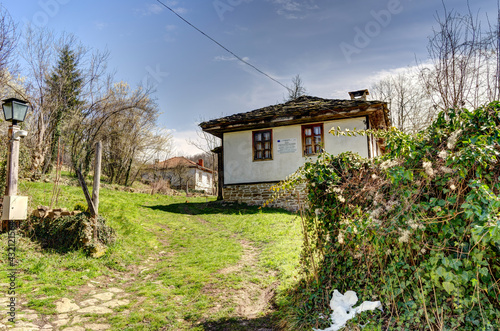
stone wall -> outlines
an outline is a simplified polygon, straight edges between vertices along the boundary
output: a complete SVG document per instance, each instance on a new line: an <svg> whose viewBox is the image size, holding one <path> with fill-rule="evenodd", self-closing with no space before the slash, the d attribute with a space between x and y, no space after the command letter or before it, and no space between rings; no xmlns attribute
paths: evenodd
<svg viewBox="0 0 500 331"><path fill-rule="evenodd" d="M273 191L271 191L271 186L278 184L276 183L244 184L229 185L224 187L224 200L233 202L244 203L251 205L257 205L262 206L267 200L271 199ZM278 208L282 208L291 211L297 211L299 208L299 197L301 203L303 206L306 195L305 192L305 184L301 184L291 192L288 192L268 205L269 207Z"/></svg>

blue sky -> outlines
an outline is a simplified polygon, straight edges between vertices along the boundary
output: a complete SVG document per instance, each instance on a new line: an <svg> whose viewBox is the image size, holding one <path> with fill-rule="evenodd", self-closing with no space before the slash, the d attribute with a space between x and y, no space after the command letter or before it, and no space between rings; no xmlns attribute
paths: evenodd
<svg viewBox="0 0 500 331"><path fill-rule="evenodd" d="M300 74L308 94L326 98L348 98L348 91L367 88L381 73L414 64L416 58L422 61L427 59L426 46L437 12L442 13L442 2L437 0L190 0L162 0L186 19L243 58L286 85L290 84L293 76ZM28 22L60 32L74 33L87 47L110 51L109 69L116 72L115 81L123 80L134 86L148 79L157 85L156 98L162 113L157 124L172 131L178 155L195 153L196 149L186 143L186 139L195 139L196 124L200 118L209 119L250 110L282 102L287 93L284 88L240 62L153 0L84 0L50 0L30 1L9 0L1 3L21 26ZM496 20L497 0L477 0L470 4L473 12L488 13L492 20ZM446 7L463 13L466 9L466 0L445 0Z"/></svg>

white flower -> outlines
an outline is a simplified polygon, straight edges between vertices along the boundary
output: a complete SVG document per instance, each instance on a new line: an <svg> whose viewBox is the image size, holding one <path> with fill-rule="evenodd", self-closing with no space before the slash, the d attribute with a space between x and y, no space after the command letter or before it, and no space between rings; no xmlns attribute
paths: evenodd
<svg viewBox="0 0 500 331"><path fill-rule="evenodd" d="M407 222L410 227L415 230L418 229L423 229L425 228L424 225L415 220L412 219Z"/></svg>
<svg viewBox="0 0 500 331"><path fill-rule="evenodd" d="M409 238L410 232L409 230L403 230L402 233L401 237L397 240L399 240L399 242L403 243L408 242Z"/></svg>
<svg viewBox="0 0 500 331"><path fill-rule="evenodd" d="M398 204L395 200L387 202L386 206L385 207L387 212L388 212L392 211L397 204Z"/></svg>
<svg viewBox="0 0 500 331"><path fill-rule="evenodd" d="M453 169L443 166L440 167L440 171L441 171L446 174L450 174L453 173Z"/></svg>
<svg viewBox="0 0 500 331"><path fill-rule="evenodd" d="M457 142L458 142L458 138L462 131L463 130L459 129L451 134L448 139L447 143L447 147L450 151L451 150L455 147Z"/></svg>
<svg viewBox="0 0 500 331"><path fill-rule="evenodd" d="M374 210L370 213L370 217L374 219L378 218L383 211L383 209L384 208L380 207Z"/></svg>
<svg viewBox="0 0 500 331"><path fill-rule="evenodd" d="M423 162L423 167L426 173L429 177L433 177L434 175L434 170L432 168L432 162L425 161L427 162Z"/></svg>
<svg viewBox="0 0 500 331"><path fill-rule="evenodd" d="M427 253L426 252L426 249L424 248L422 248L420 252L423 254Z"/></svg>
<svg viewBox="0 0 500 331"><path fill-rule="evenodd" d="M391 168L399 164L397 160L387 160L380 164L380 168L384 170Z"/></svg>
<svg viewBox="0 0 500 331"><path fill-rule="evenodd" d="M344 244L344 236L342 232L339 232L338 238L337 239L340 244Z"/></svg>
<svg viewBox="0 0 500 331"><path fill-rule="evenodd" d="M342 192L342 188L341 190L340 188L333 185L329 187L328 188L326 192L329 193L338 193Z"/></svg>
<svg viewBox="0 0 500 331"><path fill-rule="evenodd" d="M438 157L442 159L446 159L447 155L447 151L445 150L443 150L438 153Z"/></svg>
<svg viewBox="0 0 500 331"><path fill-rule="evenodd" d="M454 191L456 188L457 187L453 184L450 185L450 190Z"/></svg>
<svg viewBox="0 0 500 331"><path fill-rule="evenodd" d="M345 198L341 195L338 195L337 197L340 202L343 203L345 202Z"/></svg>
<svg viewBox="0 0 500 331"><path fill-rule="evenodd" d="M375 179L379 178L376 174L372 174L371 177L373 180L377 180Z"/></svg>

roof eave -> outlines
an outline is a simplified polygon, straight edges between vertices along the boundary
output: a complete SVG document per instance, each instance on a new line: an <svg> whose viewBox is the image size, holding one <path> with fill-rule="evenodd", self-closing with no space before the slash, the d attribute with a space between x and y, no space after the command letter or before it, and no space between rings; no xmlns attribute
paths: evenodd
<svg viewBox="0 0 500 331"><path fill-rule="evenodd" d="M340 109L314 112L314 114L296 114L288 116L266 117L221 123L213 124L206 122L200 124L202 130L220 138L222 138L223 133L265 128L291 125L340 119L344 119L369 115L378 111L382 111L387 124L388 117L385 103L370 105L363 110L361 108L347 109Z"/></svg>

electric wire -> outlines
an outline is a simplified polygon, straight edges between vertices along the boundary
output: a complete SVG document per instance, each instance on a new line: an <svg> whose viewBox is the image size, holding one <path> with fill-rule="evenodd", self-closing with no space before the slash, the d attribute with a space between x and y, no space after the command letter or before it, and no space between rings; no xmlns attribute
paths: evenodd
<svg viewBox="0 0 500 331"><path fill-rule="evenodd" d="M230 54L243 63L249 66L258 72L280 85L286 89L291 93L291 89L279 81L250 63L239 56L220 43L197 27L192 24L170 7L161 1L159 0L155 0L162 5L178 17L187 24L196 30L204 36L209 39Z"/></svg>

